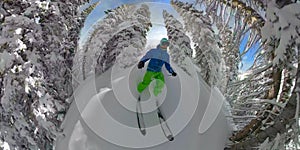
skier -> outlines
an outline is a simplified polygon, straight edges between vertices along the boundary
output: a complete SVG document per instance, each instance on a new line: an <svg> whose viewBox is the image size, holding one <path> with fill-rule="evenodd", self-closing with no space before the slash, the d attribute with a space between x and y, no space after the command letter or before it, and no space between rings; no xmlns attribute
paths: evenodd
<svg viewBox="0 0 300 150"><path fill-rule="evenodd" d="M169 63L169 54L167 53L167 49L169 45L169 42L167 38L162 38L159 45L158 45L156 49L152 49L148 51L144 57L142 58L138 64L138 69L142 69L146 61L150 60L150 61L148 65L147 70L144 76L143 81L139 83L137 87L137 91L141 94L146 87L150 84L154 77L155 80L156 78L156 85L153 92L156 97L162 90L164 86L164 76L162 72L161 71L162 66L165 65L165 67L172 76L176 76L177 75L175 71L172 68Z"/></svg>

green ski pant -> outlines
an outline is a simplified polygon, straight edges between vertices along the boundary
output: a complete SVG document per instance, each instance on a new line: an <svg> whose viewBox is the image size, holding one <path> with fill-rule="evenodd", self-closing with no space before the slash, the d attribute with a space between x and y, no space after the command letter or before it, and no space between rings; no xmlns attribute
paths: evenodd
<svg viewBox="0 0 300 150"><path fill-rule="evenodd" d="M144 76L143 81L139 83L137 87L137 91L140 93L142 93L144 89L146 89L149 84L150 84L154 77L155 81L156 79L156 84L154 88L154 91L153 92L156 97L159 93L161 93L164 86L164 76L162 72L157 72L147 71Z"/></svg>

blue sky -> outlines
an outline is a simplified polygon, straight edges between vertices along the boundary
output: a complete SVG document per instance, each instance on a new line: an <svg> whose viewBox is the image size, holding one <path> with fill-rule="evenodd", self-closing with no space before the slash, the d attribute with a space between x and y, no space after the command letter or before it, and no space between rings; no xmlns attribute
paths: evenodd
<svg viewBox="0 0 300 150"><path fill-rule="evenodd" d="M84 27L81 31L81 40L86 38L88 34L89 29L91 29L91 26L103 18L105 14L104 11L108 9L112 9L117 7L123 4L129 4L146 3L149 5L151 13L151 21L153 25L153 26L147 36L148 46L156 45L162 37L166 37L167 35L166 28L165 30L162 15L162 10L164 9L168 11L170 13L177 18L180 18L177 12L170 5L170 0L100 0L100 4L95 8L87 18ZM256 44L256 45L252 47L248 53L242 58L242 65L240 65L240 71L243 72L247 70L253 63L254 57L256 51L260 44ZM245 45L249 37L249 33L242 41L240 47L240 53ZM194 2L194 0L182 0L180 1L187 2ZM99 0L91 0L90 4L91 3L95 3Z"/></svg>
<svg viewBox="0 0 300 150"><path fill-rule="evenodd" d="M240 71L243 72L244 72L251 67L254 61L255 55L257 51L257 50L259 47L259 43L257 43L253 45L246 54L242 58L242 64L240 66ZM249 38L250 33L248 31L245 36L242 40L239 49L240 47L240 53L242 53L246 46L246 44Z"/></svg>

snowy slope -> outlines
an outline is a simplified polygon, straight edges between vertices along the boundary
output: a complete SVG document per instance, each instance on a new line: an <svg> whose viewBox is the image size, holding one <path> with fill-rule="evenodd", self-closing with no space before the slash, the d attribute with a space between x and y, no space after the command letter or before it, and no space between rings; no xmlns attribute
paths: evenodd
<svg viewBox="0 0 300 150"><path fill-rule="evenodd" d="M161 130L156 113L155 104L155 98L148 88L144 92L142 97L143 101L142 104L143 112L146 112L145 119L147 134L143 136L138 129L135 110L137 93L134 86L142 79L145 69L139 70L134 66L125 70L120 68L116 65L111 69L99 77L92 76L79 86L74 95L75 99L67 115L63 125L65 136L57 140L56 150L61 150L94 150L129 150L134 148L138 148L152 150L180 150L184 149L193 150L216 150L223 149L230 133L230 127L223 113L223 98L215 87L210 89L198 75L194 72L195 76L191 77L184 73L180 68L173 64L174 69L178 72L178 77L172 77L164 70L166 83L166 87L163 92L158 98L161 104L161 109L167 118L167 122L175 136L175 140L169 143ZM151 82L150 88L151 90L156 82Z"/></svg>

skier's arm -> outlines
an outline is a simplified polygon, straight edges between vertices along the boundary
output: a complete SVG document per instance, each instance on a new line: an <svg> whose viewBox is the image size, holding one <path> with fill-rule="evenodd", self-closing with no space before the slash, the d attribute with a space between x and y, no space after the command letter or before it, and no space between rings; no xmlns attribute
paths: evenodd
<svg viewBox="0 0 300 150"><path fill-rule="evenodd" d="M169 71L168 72L172 74L172 76L176 76L177 74L172 68L169 63L170 62L169 57L169 56L168 54L167 60L168 61L163 64L165 64L165 68Z"/></svg>
<svg viewBox="0 0 300 150"><path fill-rule="evenodd" d="M165 67L168 71L168 72L172 74L173 72L174 74L174 71L170 65L169 63L165 62Z"/></svg>
<svg viewBox="0 0 300 150"><path fill-rule="evenodd" d="M152 56L152 50L151 50L147 52L146 55L143 56L140 61L144 62L144 63L148 61Z"/></svg>

